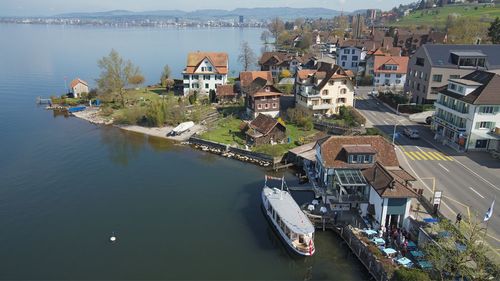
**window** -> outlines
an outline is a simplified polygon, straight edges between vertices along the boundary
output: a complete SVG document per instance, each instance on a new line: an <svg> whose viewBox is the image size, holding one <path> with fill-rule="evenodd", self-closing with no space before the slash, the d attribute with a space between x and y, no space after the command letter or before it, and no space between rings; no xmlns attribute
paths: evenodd
<svg viewBox="0 0 500 281"><path fill-rule="evenodd" d="M352 67L357 67L358 65L358 63L356 62L352 62Z"/></svg>
<svg viewBox="0 0 500 281"><path fill-rule="evenodd" d="M199 88L199 87L198 83L193 83L192 86L192 88Z"/></svg>
<svg viewBox="0 0 500 281"><path fill-rule="evenodd" d="M274 109L277 108L277 103L273 103L272 106Z"/></svg>
<svg viewBox="0 0 500 281"><path fill-rule="evenodd" d="M357 162L359 163L363 163L364 156L362 155L357 155Z"/></svg>
<svg viewBox="0 0 500 281"><path fill-rule="evenodd" d="M199 76L198 75L194 75L193 74L192 79L195 80L199 79Z"/></svg>
<svg viewBox="0 0 500 281"><path fill-rule="evenodd" d="M456 90L457 86L456 84L452 83L451 82L448 86L448 89L455 90Z"/></svg>
<svg viewBox="0 0 500 281"><path fill-rule="evenodd" d="M358 56L352 56L352 61L358 61Z"/></svg>
<svg viewBox="0 0 500 281"><path fill-rule="evenodd" d="M390 80L389 79L385 79L384 84L386 85L390 85Z"/></svg>
<svg viewBox="0 0 500 281"><path fill-rule="evenodd" d="M329 80L329 85L334 85L334 80Z"/></svg>
<svg viewBox="0 0 500 281"><path fill-rule="evenodd" d="M350 50L348 49L344 49L344 54L350 54Z"/></svg>
<svg viewBox="0 0 500 281"><path fill-rule="evenodd" d="M416 65L423 66L424 66L425 59L423 58L417 57L416 60Z"/></svg>
<svg viewBox="0 0 500 281"><path fill-rule="evenodd" d="M414 77L417 77L418 75L418 71L415 71L414 73Z"/></svg>
<svg viewBox="0 0 500 281"><path fill-rule="evenodd" d="M215 78L217 80L222 80L223 76L222 78L222 75L216 75Z"/></svg>
<svg viewBox="0 0 500 281"><path fill-rule="evenodd" d="M488 129L492 128L494 123L492 122L483 121L481 122L477 122L476 125L476 129Z"/></svg>
<svg viewBox="0 0 500 281"><path fill-rule="evenodd" d="M183 75L183 79L185 80L189 80L189 75Z"/></svg>
<svg viewBox="0 0 500 281"><path fill-rule="evenodd" d="M345 85L347 84L347 80L342 80L342 84Z"/></svg>
<svg viewBox="0 0 500 281"><path fill-rule="evenodd" d="M416 88L418 92L420 89L420 85L421 84L417 83L417 87Z"/></svg>
<svg viewBox="0 0 500 281"><path fill-rule="evenodd" d="M203 72L206 71L206 67L201 67L201 71Z"/></svg>
<svg viewBox="0 0 500 281"><path fill-rule="evenodd" d="M480 108L480 113L487 114L492 114L496 112L497 110L497 108L493 106L484 106Z"/></svg>
<svg viewBox="0 0 500 281"><path fill-rule="evenodd" d="M401 84L401 79L400 81L399 79L394 82L397 84Z"/></svg>
<svg viewBox="0 0 500 281"><path fill-rule="evenodd" d="M211 78L211 76L209 75L203 75L203 79L206 80L210 80Z"/></svg>
<svg viewBox="0 0 500 281"><path fill-rule="evenodd" d="M436 74L432 76L432 81L435 82L442 82L442 75L438 74Z"/></svg>
<svg viewBox="0 0 500 281"><path fill-rule="evenodd" d="M269 103L266 103L265 105L265 109L268 109L269 107Z"/></svg>
<svg viewBox="0 0 500 281"><path fill-rule="evenodd" d="M262 109L262 105L260 104L258 104L257 107L257 109Z"/></svg>
<svg viewBox="0 0 500 281"><path fill-rule="evenodd" d="M345 61L346 59L347 61L347 56L346 55L342 55L341 58L341 60Z"/></svg>
<svg viewBox="0 0 500 281"><path fill-rule="evenodd" d="M477 139L475 148L487 148L488 142L488 140L486 139L482 139L484 140L478 140Z"/></svg>
<svg viewBox="0 0 500 281"><path fill-rule="evenodd" d="M460 75L450 75L450 79L459 79L460 77Z"/></svg>
<svg viewBox="0 0 500 281"><path fill-rule="evenodd" d="M209 84L207 83L205 83L205 89L208 89L209 88Z"/></svg>
<svg viewBox="0 0 500 281"><path fill-rule="evenodd" d="M184 86L183 84L184 88L189 88L190 84L184 84Z"/></svg>
<svg viewBox="0 0 500 281"><path fill-rule="evenodd" d="M328 95L328 90L325 89L325 91L324 89L322 94L324 95Z"/></svg>
<svg viewBox="0 0 500 281"><path fill-rule="evenodd" d="M421 72L420 73L420 79L423 79L423 74L425 73Z"/></svg>
<svg viewBox="0 0 500 281"><path fill-rule="evenodd" d="M391 76L391 74L386 73L385 76L385 78L390 78Z"/></svg>
<svg viewBox="0 0 500 281"><path fill-rule="evenodd" d="M428 81L428 77L427 73L425 73L424 78L425 81Z"/></svg>
<svg viewBox="0 0 500 281"><path fill-rule="evenodd" d="M463 86L458 86L458 92L463 93L463 89L464 90Z"/></svg>
<svg viewBox="0 0 500 281"><path fill-rule="evenodd" d="M342 62L342 67L345 67L345 62Z"/></svg>
<svg viewBox="0 0 500 281"><path fill-rule="evenodd" d="M401 78L402 76L402 74L396 74L396 78Z"/></svg>
<svg viewBox="0 0 500 281"><path fill-rule="evenodd" d="M371 155L364 155L363 163L372 163L373 156Z"/></svg>
<svg viewBox="0 0 500 281"><path fill-rule="evenodd" d="M340 94L346 94L347 90L344 88L340 90Z"/></svg>

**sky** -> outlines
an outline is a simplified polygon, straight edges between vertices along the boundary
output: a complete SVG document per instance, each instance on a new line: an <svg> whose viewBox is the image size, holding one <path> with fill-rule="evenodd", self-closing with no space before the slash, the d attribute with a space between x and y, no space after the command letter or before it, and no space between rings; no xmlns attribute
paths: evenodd
<svg viewBox="0 0 500 281"><path fill-rule="evenodd" d="M64 13L73 12L96 12L121 9L120 10L142 11L159 10L177 10L191 11L201 9L218 9L231 10L237 8L272 7L292 7L296 8L311 7L320 7L346 11L353 11L358 9L377 8L384 10L388 10L402 3L406 3L415 2L415 0L206 0L204 1L196 0L89 0L0 0L0 16L47 16Z"/></svg>

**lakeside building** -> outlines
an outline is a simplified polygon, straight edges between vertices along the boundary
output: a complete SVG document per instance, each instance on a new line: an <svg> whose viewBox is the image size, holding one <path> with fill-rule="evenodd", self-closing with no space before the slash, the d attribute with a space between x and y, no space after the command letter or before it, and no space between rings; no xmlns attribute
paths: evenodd
<svg viewBox="0 0 500 281"><path fill-rule="evenodd" d="M274 87L268 80L258 77L249 85L248 89L248 93L245 100L246 108L247 115L252 118L256 118L260 113L270 116L274 118L280 115L280 98L282 94L281 91Z"/></svg>
<svg viewBox="0 0 500 281"><path fill-rule="evenodd" d="M477 70L486 70L490 72L500 73L500 45L451 45L425 44L417 50L415 54L410 57L405 88L405 92L411 93L413 103L424 104L432 103L437 99L438 93L438 88L446 85L449 79L458 79Z"/></svg>
<svg viewBox="0 0 500 281"><path fill-rule="evenodd" d="M89 89L88 84L87 82L79 78L75 78L77 79L72 80L70 84L70 93L73 97L74 98L78 98L80 97L82 93L89 93Z"/></svg>
<svg viewBox="0 0 500 281"><path fill-rule="evenodd" d="M499 144L500 136L500 75L498 74L478 70L459 79L449 79L448 85L438 89L438 95L435 103L436 111L433 120L433 127L436 131L435 138L443 141L449 146L460 151L477 151L500 150Z"/></svg>
<svg viewBox="0 0 500 281"><path fill-rule="evenodd" d="M260 113L257 117L248 124L248 127L245 133L246 137L247 144L252 145L258 145L271 144L282 143L287 139L286 131L286 127L275 119L267 115Z"/></svg>
<svg viewBox="0 0 500 281"><path fill-rule="evenodd" d="M403 89L406 79L409 57L399 56L383 55L385 56L374 56L374 65L373 74L374 78L373 83L374 86L386 86L398 88Z"/></svg>
<svg viewBox="0 0 500 281"><path fill-rule="evenodd" d="M313 163L318 183L325 190L326 196L325 201L330 204L333 210L360 210L361 216L370 218L375 229L379 229L382 226L388 227L392 225L400 227L405 225L410 214L411 200L418 196L411 187L415 178L399 166L394 146L381 136L331 136L317 142L314 148L315 154Z"/></svg>
<svg viewBox="0 0 500 281"><path fill-rule="evenodd" d="M227 83L227 76L229 67L228 64L228 57L227 53L203 52L193 52L188 54L187 61L187 65L182 74L183 74L184 95L187 95L195 91L202 94L208 94L210 90L216 90L218 85L223 85Z"/></svg>
<svg viewBox="0 0 500 281"><path fill-rule="evenodd" d="M302 70L296 73L294 88L296 106L311 111L316 114L334 115L338 113L341 106L353 106L354 100L354 93L353 72L345 70L338 65L322 64L318 70Z"/></svg>

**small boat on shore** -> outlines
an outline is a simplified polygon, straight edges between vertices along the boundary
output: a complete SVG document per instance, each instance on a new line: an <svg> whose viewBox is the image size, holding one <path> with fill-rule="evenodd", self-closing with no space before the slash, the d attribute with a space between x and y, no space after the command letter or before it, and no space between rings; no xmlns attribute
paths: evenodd
<svg viewBox="0 0 500 281"><path fill-rule="evenodd" d="M193 123L195 122L189 121L180 124L167 134L169 136L176 136L180 135L185 132L192 128L195 124Z"/></svg>
<svg viewBox="0 0 500 281"><path fill-rule="evenodd" d="M291 195L288 191L283 190L284 182L284 178L281 178L282 182L281 189L268 187L267 184L267 179L277 179L266 176L265 184L262 193L262 204L264 212L266 216L279 234L282 239L289 247L295 253L302 256L311 256L315 253L314 238L314 233L315 229L313 225L297 204Z"/></svg>

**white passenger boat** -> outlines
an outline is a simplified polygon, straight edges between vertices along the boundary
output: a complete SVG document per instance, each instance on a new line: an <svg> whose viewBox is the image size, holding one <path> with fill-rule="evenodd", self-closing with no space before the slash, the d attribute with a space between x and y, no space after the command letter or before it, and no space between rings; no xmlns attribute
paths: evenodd
<svg viewBox="0 0 500 281"><path fill-rule="evenodd" d="M262 202L265 215L266 215L283 240L293 252L303 256L309 256L313 255L315 251L314 240L314 226L302 211L288 191L283 190L284 182L284 178L277 178L282 180L281 189L268 187L267 184L267 179L277 179L266 176L265 186L262 191Z"/></svg>

